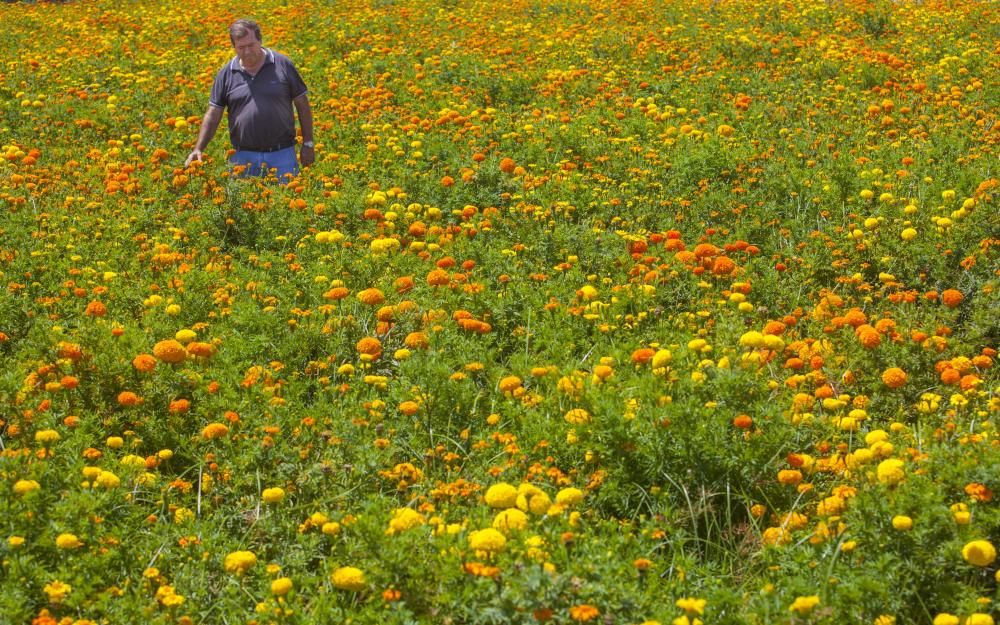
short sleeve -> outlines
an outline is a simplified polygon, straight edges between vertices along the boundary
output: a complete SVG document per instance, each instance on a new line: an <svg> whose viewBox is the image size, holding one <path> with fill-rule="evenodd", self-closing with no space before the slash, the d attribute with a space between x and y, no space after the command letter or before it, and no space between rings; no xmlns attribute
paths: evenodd
<svg viewBox="0 0 1000 625"><path fill-rule="evenodd" d="M210 93L209 104L219 108L224 108L228 105L227 96L228 89L226 84L228 76L228 63L216 76Z"/></svg>
<svg viewBox="0 0 1000 625"><path fill-rule="evenodd" d="M308 89L294 64L289 61L287 64L287 78L292 99L297 98L307 93Z"/></svg>

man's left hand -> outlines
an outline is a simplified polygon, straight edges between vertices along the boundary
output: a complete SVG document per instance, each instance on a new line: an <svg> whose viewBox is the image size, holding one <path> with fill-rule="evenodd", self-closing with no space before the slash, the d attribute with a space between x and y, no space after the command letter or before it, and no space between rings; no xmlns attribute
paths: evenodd
<svg viewBox="0 0 1000 625"><path fill-rule="evenodd" d="M307 167L313 164L315 160L315 148L309 147L303 145L300 150L300 162L303 167Z"/></svg>

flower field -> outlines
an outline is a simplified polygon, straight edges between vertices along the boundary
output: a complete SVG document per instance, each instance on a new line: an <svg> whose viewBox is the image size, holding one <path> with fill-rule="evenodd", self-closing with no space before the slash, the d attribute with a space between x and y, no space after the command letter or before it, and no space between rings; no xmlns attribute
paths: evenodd
<svg viewBox="0 0 1000 625"><path fill-rule="evenodd" d="M744 1L468 0L134 2L0 4L0 623L84 625L93 623L778 624L831 623L989 625L999 613L1000 365L1000 126L1000 8L993 2ZM306 81L316 123L317 161L287 186L229 177L224 130L203 162L184 169L217 70L234 54L225 28L239 16L259 20L266 45L289 55Z"/></svg>

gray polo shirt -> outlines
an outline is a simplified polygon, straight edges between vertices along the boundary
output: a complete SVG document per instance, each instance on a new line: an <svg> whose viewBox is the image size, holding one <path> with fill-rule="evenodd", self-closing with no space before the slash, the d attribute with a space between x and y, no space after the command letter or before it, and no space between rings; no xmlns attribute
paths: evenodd
<svg viewBox="0 0 1000 625"><path fill-rule="evenodd" d="M265 63L256 75L252 76L241 68L238 56L234 58L219 70L213 85L209 102L212 106L228 109L228 124L231 142L236 149L266 151L279 146L292 146L295 142L295 125L292 100L308 92L307 87L289 58L265 48Z"/></svg>

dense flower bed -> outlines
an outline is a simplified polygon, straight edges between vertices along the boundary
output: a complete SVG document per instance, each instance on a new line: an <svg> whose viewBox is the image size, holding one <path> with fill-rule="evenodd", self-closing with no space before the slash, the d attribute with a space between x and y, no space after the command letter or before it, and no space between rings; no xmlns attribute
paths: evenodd
<svg viewBox="0 0 1000 625"><path fill-rule="evenodd" d="M0 623L128 623L918 623L986 625L997 612L1000 448L997 360L1000 252L997 5L990 2L535 2L387 1L228 3L4 3L0 8L0 401ZM291 56L308 84L316 122L317 163L286 187L228 177L225 136L216 137L206 161L184 169L216 71L232 54L225 26L246 15L262 23L265 44Z"/></svg>

